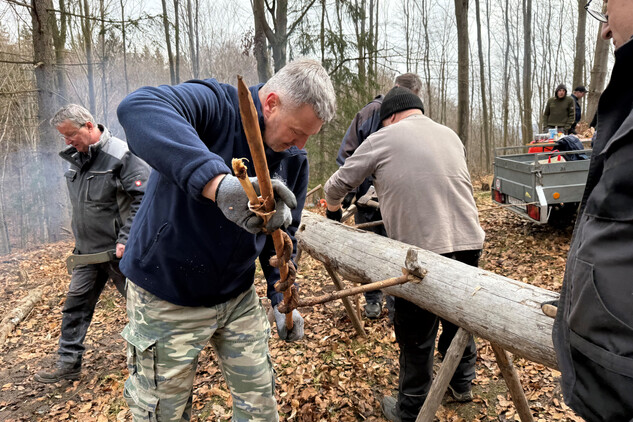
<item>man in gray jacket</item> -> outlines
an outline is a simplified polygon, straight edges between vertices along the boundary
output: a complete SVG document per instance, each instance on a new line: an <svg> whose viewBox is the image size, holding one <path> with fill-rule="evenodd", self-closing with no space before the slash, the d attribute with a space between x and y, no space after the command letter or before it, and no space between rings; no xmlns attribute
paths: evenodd
<svg viewBox="0 0 633 422"><path fill-rule="evenodd" d="M346 193L361 183L367 176L372 175L379 200L385 228L389 237L405 243L411 244L473 266L477 266L485 235L479 224L478 213L473 196L463 145L458 137L451 129L434 122L422 113L422 103L419 97L406 88L394 87L384 98L380 113L382 128L367 138L325 185L325 194L329 212L337 212ZM396 297L394 327L400 350L399 396L397 400L389 396L383 398L382 409L385 417L392 421L414 422L427 396L432 382L435 341L440 319L435 315L406 300ZM475 376L476 347L472 335L449 386L458 401L472 401L471 382ZM438 343L438 350L444 356L458 327L442 319L443 332Z"/></svg>
<svg viewBox="0 0 633 422"><path fill-rule="evenodd" d="M83 343L99 297L109 278L125 298L125 277L119 270L118 261L123 255L133 218L139 207L150 171L149 165L129 152L126 142L112 136L103 125L97 124L89 111L79 105L69 104L59 110L50 122L60 133L68 147L61 152L60 156L71 164L65 174L72 208L72 227L75 238L75 248L69 265L72 275L68 293L62 312L62 325L58 351L59 357L55 370L38 372L34 377L38 382L51 383L64 379L73 380L79 378L85 348Z"/></svg>

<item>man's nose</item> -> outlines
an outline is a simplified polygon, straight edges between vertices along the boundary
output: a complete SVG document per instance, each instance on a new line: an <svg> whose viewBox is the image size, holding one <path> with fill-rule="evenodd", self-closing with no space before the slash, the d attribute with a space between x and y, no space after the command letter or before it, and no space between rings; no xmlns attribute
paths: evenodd
<svg viewBox="0 0 633 422"><path fill-rule="evenodd" d="M300 136L302 137L297 137L293 142L293 143L297 148L302 149L304 148L307 142L308 138L308 136Z"/></svg>
<svg viewBox="0 0 633 422"><path fill-rule="evenodd" d="M607 22L602 24L601 35L602 38L606 40L608 40L612 38L612 31L610 30L609 23Z"/></svg>

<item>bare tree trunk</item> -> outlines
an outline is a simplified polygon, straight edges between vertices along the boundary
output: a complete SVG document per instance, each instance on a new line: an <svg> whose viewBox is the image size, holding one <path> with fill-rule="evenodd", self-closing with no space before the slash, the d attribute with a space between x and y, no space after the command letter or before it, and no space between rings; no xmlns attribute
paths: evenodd
<svg viewBox="0 0 633 422"><path fill-rule="evenodd" d="M589 85L589 91L587 97L587 105L585 115L587 121L591 122L597 110L600 97L604 89L608 66L609 41L601 38L600 31L598 33L595 50L593 67L591 71L591 81Z"/></svg>
<svg viewBox="0 0 633 422"><path fill-rule="evenodd" d="M509 112L509 98L510 78L508 66L509 61L510 47L511 40L509 26L509 0L505 0L505 7L504 16L506 35L505 46L505 54L506 60L504 60L503 76L503 92L502 90L503 98L502 110L503 116L503 146L508 147L508 134Z"/></svg>
<svg viewBox="0 0 633 422"><path fill-rule="evenodd" d="M170 37L169 23L167 9L166 0L161 0L163 12L163 22L168 58L170 73L170 81L172 85L177 84L176 79L174 63L174 58L172 52Z"/></svg>
<svg viewBox="0 0 633 422"><path fill-rule="evenodd" d="M425 42L424 53L424 59L425 79L427 95L427 103L425 106L427 115L431 118L435 118L433 111L433 98L431 86L430 50L430 42L428 30L428 2L421 2L421 18L424 31L424 38Z"/></svg>
<svg viewBox="0 0 633 422"><path fill-rule="evenodd" d="M319 36L320 42L321 62L325 64L325 31L326 9L326 0L321 0L321 11L320 28L320 32Z"/></svg>
<svg viewBox="0 0 633 422"><path fill-rule="evenodd" d="M175 39L175 78L176 84L180 83L180 60L181 56L180 51L180 36L179 11L180 9L179 4L179 0L173 0L174 7L175 23L174 27Z"/></svg>
<svg viewBox="0 0 633 422"><path fill-rule="evenodd" d="M55 69L55 55L53 47L52 24L53 17L49 11L53 9L52 0L31 0L32 7L30 10L33 28L33 40L34 62L38 64L35 69L38 103L38 113L37 118L39 138L39 149L43 165L39 168L50 181L50 175L60 174L62 170L61 164L57 157L57 131L49 125L49 121L58 108L56 99L57 91ZM61 183L61 178L53 178L47 189L43 189L45 208L42 216L46 225L45 230L46 236L45 241L57 241L61 239L61 228L63 220L64 196Z"/></svg>
<svg viewBox="0 0 633 422"><path fill-rule="evenodd" d="M469 130L469 47L468 20L468 0L455 0L455 10L457 25L458 48L458 116L457 133L466 148L468 148Z"/></svg>
<svg viewBox="0 0 633 422"><path fill-rule="evenodd" d="M59 96L57 100L59 106L69 100L68 99L68 93L65 70L65 48L67 33L68 16L66 13L66 5L65 0L59 0L59 7L60 11L59 24L56 19L52 21L53 33L53 40L55 52L56 64L56 73Z"/></svg>
<svg viewBox="0 0 633 422"><path fill-rule="evenodd" d="M254 55L256 59L259 82L262 83L266 82L272 76L272 72L267 47L267 38L265 33L264 24L266 19L265 17L264 0L253 0L253 10L255 30L254 41Z"/></svg>
<svg viewBox="0 0 633 422"><path fill-rule="evenodd" d="M106 126L109 126L108 117L108 108L109 98L107 82L106 68L108 60L107 55L105 33L105 15L104 0L100 0L100 5L101 25L100 32L101 54L101 66L102 98L103 118L103 122Z"/></svg>
<svg viewBox="0 0 633 422"><path fill-rule="evenodd" d="M2 172L0 178L0 255L11 253L11 246L8 228L6 211L4 204L6 205L4 188L5 186L5 178L7 166L7 161L9 154L9 149L8 142L2 142L7 132L7 126L9 117L9 113L7 109L6 117L3 126L4 129L0 138L0 145L5 145L2 163Z"/></svg>
<svg viewBox="0 0 633 422"><path fill-rule="evenodd" d="M491 50L492 41L491 36L490 13L490 0L486 0L486 17L487 29L488 53L487 58L488 64L488 104L489 108L490 130L490 138L489 145L493 150L496 145L496 135L494 121L495 121L494 99L492 92L491 63L492 59ZM488 159L487 169L491 164L490 159ZM506 60L507 62L507 55Z"/></svg>
<svg viewBox="0 0 633 422"><path fill-rule="evenodd" d="M192 71L193 76L196 80L199 76L198 63L198 58L197 60L194 38L194 33L197 33L197 27L194 27L193 23L192 2L191 0L187 0L187 13L188 23L189 31L188 29L189 40L190 52Z"/></svg>
<svg viewBox="0 0 633 422"><path fill-rule="evenodd" d="M126 30L126 26L124 8L124 4L123 0L120 0L121 12L121 26L122 36L123 58L124 75L125 85L125 93L126 95L130 92L129 85L129 80L127 66L127 49Z"/></svg>
<svg viewBox="0 0 633 422"><path fill-rule="evenodd" d="M523 140L524 145L531 142L533 138L532 119L532 42L532 0L523 0L524 34L524 51L523 84L524 116L523 129L524 127Z"/></svg>
<svg viewBox="0 0 633 422"><path fill-rule="evenodd" d="M94 116L96 113L96 100L94 84L94 73L92 43L92 29L90 19L90 14L88 0L83 0L84 13L83 26L83 33L86 56L86 63L89 97L89 110Z"/></svg>
<svg viewBox="0 0 633 422"><path fill-rule="evenodd" d="M288 0L277 0L276 16L275 23L275 30L273 41L269 38L273 51L274 68L276 72L285 66L287 58L286 52L287 46L287 40L288 34L287 29L288 19L287 15L288 11Z"/></svg>
<svg viewBox="0 0 633 422"><path fill-rule="evenodd" d="M476 12L477 34L480 69L481 93L482 100L483 124L483 143L485 150L485 156L486 162L482 169L488 171L490 166L490 136L488 108L487 101L486 82L484 62L481 31L480 6L480 0L475 0Z"/></svg>
<svg viewBox="0 0 633 422"><path fill-rule="evenodd" d="M584 7L587 2L584 0L578 0L578 21L575 48L575 53L574 64L572 89L577 86L584 85L583 78L583 72L585 64L585 55L586 21L587 13Z"/></svg>

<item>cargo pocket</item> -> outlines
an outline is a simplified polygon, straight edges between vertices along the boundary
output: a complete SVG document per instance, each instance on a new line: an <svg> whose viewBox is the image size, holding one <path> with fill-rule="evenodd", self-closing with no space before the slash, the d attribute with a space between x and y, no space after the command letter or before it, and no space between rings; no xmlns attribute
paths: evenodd
<svg viewBox="0 0 633 422"><path fill-rule="evenodd" d="M123 395L130 408L134 421L141 421L158 422L157 411L159 398L146 391L138 390L134 384L132 376L131 375L125 383Z"/></svg>
<svg viewBox="0 0 633 422"><path fill-rule="evenodd" d="M136 331L128 323L120 335L128 342L127 360L127 364L131 380L136 388L143 390L156 390L156 340L148 337Z"/></svg>
<svg viewBox="0 0 633 422"><path fill-rule="evenodd" d="M595 284L593 264L577 259L573 268L573 278L574 282L571 292L571 309L568 317L570 350L575 378L571 392L573 396L569 404L575 409L579 409L581 415L598 420L628 420L633 412L633 406L630 402L630 395L633 388L633 346L630 341L633 337L633 329L618 318L606 307Z"/></svg>
<svg viewBox="0 0 633 422"><path fill-rule="evenodd" d="M88 187L87 188L87 201L94 202L109 202L116 201L116 197L117 187L116 180L112 171L106 171L104 172L93 172L86 178Z"/></svg>

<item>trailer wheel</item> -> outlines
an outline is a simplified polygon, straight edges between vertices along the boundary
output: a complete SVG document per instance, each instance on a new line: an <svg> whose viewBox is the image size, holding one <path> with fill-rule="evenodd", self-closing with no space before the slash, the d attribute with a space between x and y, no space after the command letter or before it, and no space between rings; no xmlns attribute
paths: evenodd
<svg viewBox="0 0 633 422"><path fill-rule="evenodd" d="M575 223L579 203L563 203L565 204L550 205L550 213L548 223L552 226L559 228L564 228Z"/></svg>

